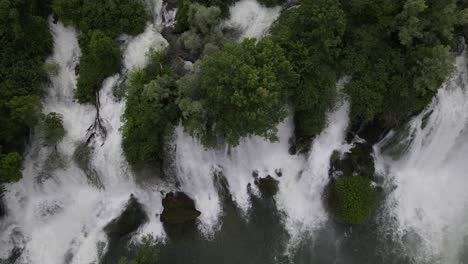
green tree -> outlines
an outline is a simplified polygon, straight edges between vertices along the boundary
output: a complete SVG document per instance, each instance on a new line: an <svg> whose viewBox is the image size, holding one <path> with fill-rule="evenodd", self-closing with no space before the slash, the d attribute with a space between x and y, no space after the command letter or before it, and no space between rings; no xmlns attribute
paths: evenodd
<svg viewBox="0 0 468 264"><path fill-rule="evenodd" d="M119 67L120 54L120 50L115 41L102 32L97 30L95 30L81 37L80 42L83 47L83 54L80 60L80 74L75 92L75 96L80 103L95 103L97 94L105 78L118 71Z"/></svg>
<svg viewBox="0 0 468 264"><path fill-rule="evenodd" d="M126 33L131 35L135 35L143 32L145 25L149 18L143 0L103 0L99 1L89 0L53 0L52 7L61 20L65 23L77 26L81 31L86 32L93 30L99 30L113 38L122 33Z"/></svg>
<svg viewBox="0 0 468 264"><path fill-rule="evenodd" d="M307 151L314 136L320 132L326 124L326 114L333 104L336 92L336 85L338 74L336 69L337 62L341 51L340 47L346 26L346 16L338 0L303 0L300 7L286 10L274 24L271 30L274 40L283 48L287 57L300 77L298 85L292 89L291 102L295 112L295 128L296 142L300 151Z"/></svg>
<svg viewBox="0 0 468 264"><path fill-rule="evenodd" d="M201 138L203 143L207 145L213 144L217 138L225 138L230 145L237 145L241 137L252 135L259 135L271 140L276 140L276 125L287 116L287 103L288 91L297 84L297 75L293 72L292 67L285 57L281 48L276 45L267 37L257 43L252 39L248 39L239 44L228 44L221 50L203 58L199 69L198 83L194 83L190 91L181 91L184 97L188 97L192 104L198 101L204 111L200 115L189 115L184 122L190 133ZM180 106L184 109L188 107Z"/></svg>
<svg viewBox="0 0 468 264"><path fill-rule="evenodd" d="M150 65L144 70L140 70L132 73L129 86L127 87L126 104L126 108L123 115L124 125L122 130L123 138L122 146L128 161L133 165L140 164L152 164L158 166L163 162L164 156L163 146L165 138L171 134L177 122L179 116L179 112L174 99L177 94L175 83L169 72L162 72L158 70L152 73L151 69L155 69ZM152 62L152 64L159 64L160 62Z"/></svg>

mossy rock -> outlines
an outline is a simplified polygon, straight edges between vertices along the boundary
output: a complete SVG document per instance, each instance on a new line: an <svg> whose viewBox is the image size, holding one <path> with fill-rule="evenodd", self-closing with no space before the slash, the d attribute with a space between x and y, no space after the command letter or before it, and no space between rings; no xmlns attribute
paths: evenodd
<svg viewBox="0 0 468 264"><path fill-rule="evenodd" d="M272 197L277 194L277 193L279 189L278 184L280 183L275 179L269 175L266 177L255 180L255 183L263 196L266 197Z"/></svg>
<svg viewBox="0 0 468 264"><path fill-rule="evenodd" d="M144 211L142 206L135 197L131 195L129 200L124 211L121 215L110 222L104 229L107 235L112 238L121 238L126 236L134 232L143 224L149 219Z"/></svg>
<svg viewBox="0 0 468 264"><path fill-rule="evenodd" d="M339 172L338 176L339 175L349 176L354 175L359 175L367 177L370 179L373 179L375 172L375 167L374 160L372 156L372 147L365 143L357 143L350 153L346 153L344 157L340 157L340 153L334 152L330 160L331 165L330 170L330 174L335 175Z"/></svg>
<svg viewBox="0 0 468 264"><path fill-rule="evenodd" d="M335 181L329 186L328 201L328 207L335 220L341 223L348 224L362 224L367 222L378 203L378 190L372 185L370 180L366 177L360 176L349 176L347 177L342 177Z"/></svg>
<svg viewBox="0 0 468 264"><path fill-rule="evenodd" d="M190 222L194 222L201 213L196 209L194 201L183 192L171 192L166 195L162 202L164 209L160 217L161 221L166 224L181 224Z"/></svg>

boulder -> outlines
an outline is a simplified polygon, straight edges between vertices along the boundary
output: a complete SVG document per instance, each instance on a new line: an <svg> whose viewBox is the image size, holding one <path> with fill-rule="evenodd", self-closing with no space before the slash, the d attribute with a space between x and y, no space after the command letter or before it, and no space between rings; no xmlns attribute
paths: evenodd
<svg viewBox="0 0 468 264"><path fill-rule="evenodd" d="M260 178L254 181L260 191L264 197L273 197L277 193L279 189L278 186L279 182L275 179L269 175L268 176L264 178Z"/></svg>
<svg viewBox="0 0 468 264"><path fill-rule="evenodd" d="M201 213L196 209L194 201L183 192L169 192L165 197L162 202L164 209L160 217L161 222L165 224L181 224L185 223L194 222Z"/></svg>
<svg viewBox="0 0 468 264"><path fill-rule="evenodd" d="M126 236L132 233L138 229L141 225L148 221L148 217L144 211L142 206L135 197L131 195L125 209L122 214L110 222L104 229L107 235L112 238L121 238Z"/></svg>

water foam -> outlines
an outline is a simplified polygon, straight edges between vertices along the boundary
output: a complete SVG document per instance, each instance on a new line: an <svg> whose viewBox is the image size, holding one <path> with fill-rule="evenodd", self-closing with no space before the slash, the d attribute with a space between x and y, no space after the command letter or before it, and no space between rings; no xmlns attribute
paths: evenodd
<svg viewBox="0 0 468 264"><path fill-rule="evenodd" d="M395 189L390 192L386 205L387 211L390 215L389 219L396 220L396 229L390 230L404 245L418 262L458 263L458 255L468 233L468 193L466 189L468 165L466 158L468 147L468 77L465 57L461 56L456 59L457 72L443 86L438 92L431 105L422 113L416 117L409 123L405 138L398 138L399 142L408 142L407 150L402 156L395 158L385 150L397 133L391 134L375 147L379 173L386 176L387 186Z"/></svg>

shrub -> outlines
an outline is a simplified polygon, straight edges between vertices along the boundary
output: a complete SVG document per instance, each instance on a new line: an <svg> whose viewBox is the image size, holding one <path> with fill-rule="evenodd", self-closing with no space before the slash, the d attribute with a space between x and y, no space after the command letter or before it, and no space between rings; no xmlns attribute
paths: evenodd
<svg viewBox="0 0 468 264"><path fill-rule="evenodd" d="M21 155L16 152L12 152L5 155L0 155L0 183L7 182L15 182L21 179L22 175L21 171L22 167L22 160Z"/></svg>
<svg viewBox="0 0 468 264"><path fill-rule="evenodd" d="M126 108L123 117L124 122L123 131L123 139L122 146L128 161L132 164L151 163L156 166L161 165L164 155L163 147L165 138L172 133L173 129L177 122L179 115L179 111L174 102L177 93L174 81L170 75L166 74L154 77L153 81L144 70L140 70L131 75L130 83L127 89L126 104Z"/></svg>
<svg viewBox="0 0 468 264"><path fill-rule="evenodd" d="M105 78L118 71L119 67L120 54L120 50L114 40L99 30L95 30L86 35L81 37L80 42L83 50L83 54L80 60L80 74L75 92L75 96L80 103L95 103L97 94Z"/></svg>
<svg viewBox="0 0 468 264"><path fill-rule="evenodd" d="M378 196L376 188L371 185L371 181L367 178L360 176L346 176L335 181L330 188L329 201L330 209L337 221L348 224L363 224L368 220L377 205Z"/></svg>
<svg viewBox="0 0 468 264"><path fill-rule="evenodd" d="M41 134L44 141L47 145L55 145L60 141L62 140L65 134L65 130L63 126L62 120L62 116L57 113L54 112L47 114L42 121L40 129Z"/></svg>
<svg viewBox="0 0 468 264"><path fill-rule="evenodd" d="M223 49L203 58L201 62L198 77L191 77L194 82L187 86L185 82L179 82L182 95L179 105L186 116L184 123L185 128L193 135L200 137L205 145L212 145L217 138L224 138L229 144L237 145L241 137L256 135L262 136L270 140L276 140L276 125L287 116L287 104L288 92L297 82L297 76L292 70L291 65L286 59L281 48L276 45L269 39L265 38L258 42L252 39L245 40L240 44L228 44ZM198 109L200 104L203 110L191 113L190 109Z"/></svg>

